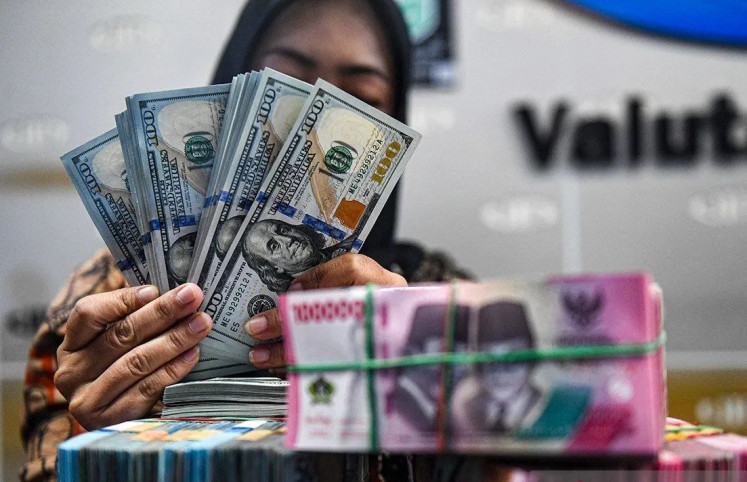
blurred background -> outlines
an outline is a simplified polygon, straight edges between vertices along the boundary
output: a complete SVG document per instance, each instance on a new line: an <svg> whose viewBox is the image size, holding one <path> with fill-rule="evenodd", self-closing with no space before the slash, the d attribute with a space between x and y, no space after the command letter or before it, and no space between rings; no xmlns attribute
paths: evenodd
<svg viewBox="0 0 747 482"><path fill-rule="evenodd" d="M670 414L747 434L747 81L747 7L734 0L691 2L504 0L400 0L418 49L415 73L418 85L411 99L409 122L425 136L404 177L398 236L453 255L460 265L482 278L529 277L560 273L645 270L662 286L664 296ZM113 115L123 110L126 95L206 84L244 0L78 1L7 0L0 3L0 205L0 299L3 480L13 480L23 454L17 433L27 348L48 303L72 269L104 245L58 160L63 153L114 127ZM718 17L719 7L732 15Z"/></svg>

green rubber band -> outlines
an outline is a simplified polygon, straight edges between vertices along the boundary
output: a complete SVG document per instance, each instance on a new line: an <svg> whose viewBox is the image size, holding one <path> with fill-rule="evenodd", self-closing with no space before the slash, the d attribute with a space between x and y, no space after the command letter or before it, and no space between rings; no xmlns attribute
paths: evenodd
<svg viewBox="0 0 747 482"><path fill-rule="evenodd" d="M453 375L452 370L452 364L444 364L442 367L442 377L441 392L442 402L439 424L441 431L442 437L439 441L442 446L439 448L443 451L450 446L450 434L451 436L450 417L451 410L450 403L451 399ZM454 334L456 321L457 305L457 282L455 279L450 285L450 300L447 307L447 311L445 321L445 353L454 353Z"/></svg>
<svg viewBox="0 0 747 482"><path fill-rule="evenodd" d="M367 366L367 379L369 408L371 420L370 429L370 446L373 451L378 451L379 444L378 427L378 414L376 408L375 377L374 368ZM366 346L366 354L368 362L374 361L375 355L374 351L373 314L374 305L373 300L374 285L369 283L366 287L365 320Z"/></svg>
<svg viewBox="0 0 747 482"><path fill-rule="evenodd" d="M548 360L617 358L643 356L654 352L664 345L666 338L665 331L658 338L650 342L637 344L591 345L520 350L501 353L451 353L416 355L386 359L371 359L357 362L339 363L324 363L288 366L287 372L303 372L361 370L368 370L371 375L373 370L392 369L396 368L426 366L437 364L445 364L506 363L513 363ZM369 349L373 354L373 346Z"/></svg>
<svg viewBox="0 0 747 482"><path fill-rule="evenodd" d="M698 426L693 426L673 427L666 430L667 434L676 434L676 433L692 431L692 432L701 431L711 430L716 431L722 434L724 430L718 427L711 426L707 425L696 425Z"/></svg>

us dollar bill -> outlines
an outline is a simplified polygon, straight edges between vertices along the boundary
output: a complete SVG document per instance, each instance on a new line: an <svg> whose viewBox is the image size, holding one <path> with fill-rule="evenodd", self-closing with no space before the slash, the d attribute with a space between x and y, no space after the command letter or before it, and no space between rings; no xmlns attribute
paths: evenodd
<svg viewBox="0 0 747 482"><path fill-rule="evenodd" d="M242 362L226 360L225 357L221 357L208 353L201 352L199 361L186 377L181 381L185 381L203 380L218 377L233 375L241 373L246 373L256 369L251 365Z"/></svg>
<svg viewBox="0 0 747 482"><path fill-rule="evenodd" d="M237 121L236 117L238 112L237 106L241 95L246 85L249 75L245 74L239 74L232 79L227 104L225 109L223 125L216 153L216 165L220 166L225 155L228 144ZM210 177L207 189L207 194L205 198L205 206L207 206L210 199L216 188L214 188L218 170L213 170Z"/></svg>
<svg viewBox="0 0 747 482"><path fill-rule="evenodd" d="M124 157L117 129L113 129L73 150L61 157L62 162L96 227L129 285L134 286L149 283L148 266L141 237L143 233L136 220L136 211L129 188L129 180L124 161Z"/></svg>
<svg viewBox="0 0 747 482"><path fill-rule="evenodd" d="M220 183L220 193L214 208L210 210L210 216L204 216L200 224L206 224L205 237L196 250L189 279L206 289L219 269L240 225L255 199L266 173L277 157L311 90L311 85L270 69L264 69L246 118L248 119L241 130L232 156L225 161L226 170Z"/></svg>
<svg viewBox="0 0 747 482"><path fill-rule="evenodd" d="M143 194L144 190L143 181L144 173L140 164L135 144L131 118L126 111L115 116L116 124L128 179L128 186L135 211L135 219L141 235L141 240L149 273L150 283L157 279L155 272L155 255L153 251L153 246Z"/></svg>
<svg viewBox="0 0 747 482"><path fill-rule="evenodd" d="M211 173L203 211L203 217L212 215L217 201L220 194L219 181L223 177L228 161L236 147L236 140L246 117L247 111L245 107L246 99L253 97L260 75L257 71L249 74L240 74L233 79L223 124L218 150L216 156L216 168ZM196 246L201 246L204 240L206 232L205 223L198 223L198 238Z"/></svg>
<svg viewBox="0 0 747 482"><path fill-rule="evenodd" d="M144 174L143 197L148 224L153 238L154 268L155 283L163 292L186 282L196 237L197 227L203 208L206 192L219 137L230 86L222 85L135 95L127 99L140 166Z"/></svg>
<svg viewBox="0 0 747 482"><path fill-rule="evenodd" d="M224 177L228 161L236 147L236 142L238 134L246 120L247 109L245 104L250 103L249 99L253 98L260 75L257 71L249 74L241 74L234 78L224 119L224 127L221 134L219 147L216 159L216 167L211 174L206 197L201 221L198 225L198 236L195 245L195 252L199 252L199 247L203 245L206 237L207 228L206 224L202 219L211 217L215 210L215 206L220 196L220 180ZM192 280L192 270L194 259L187 280Z"/></svg>
<svg viewBox="0 0 747 482"><path fill-rule="evenodd" d="M285 291L294 278L312 267L344 253L358 251L421 138L413 129L371 107L323 80L318 80L275 163L264 181L253 207L240 226L216 277L216 282L208 291L201 309L213 317L214 328L202 345L230 353L235 360L247 360L250 348L259 343L244 332L243 324L251 316L275 307L278 293Z"/></svg>

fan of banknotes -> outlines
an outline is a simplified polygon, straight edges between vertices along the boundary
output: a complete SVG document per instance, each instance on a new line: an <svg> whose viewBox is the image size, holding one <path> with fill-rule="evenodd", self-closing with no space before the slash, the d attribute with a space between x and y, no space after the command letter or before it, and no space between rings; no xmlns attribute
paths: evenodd
<svg viewBox="0 0 747 482"><path fill-rule="evenodd" d="M421 137L416 131L320 79L313 86L270 69L236 76L230 84L133 95L126 99L127 110L116 116L116 128L61 157L62 161L95 224L130 286L152 283L164 292L186 282L196 282L206 294L201 309L213 317L214 329L201 344L201 360L189 378L202 379L250 370L247 350L259 342L246 335L241 325L251 316L275 307L277 298L299 274L344 252L358 252Z"/></svg>

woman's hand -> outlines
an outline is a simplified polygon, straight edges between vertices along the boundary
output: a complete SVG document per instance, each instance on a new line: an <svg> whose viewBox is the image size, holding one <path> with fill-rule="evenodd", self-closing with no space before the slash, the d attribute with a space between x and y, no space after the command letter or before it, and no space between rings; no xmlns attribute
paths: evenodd
<svg viewBox="0 0 747 482"><path fill-rule="evenodd" d="M84 297L76 303L67 321L65 337L57 352L58 366L55 376L55 384L69 402L70 413L88 430L145 416L160 398L165 387L182 379L197 364L199 352L195 345L209 333L213 322L205 313L194 313L203 300L203 293L195 284L185 284L159 297L155 286L128 288Z"/></svg>
<svg viewBox="0 0 747 482"><path fill-rule="evenodd" d="M291 285L290 290L342 287L372 283L384 286L407 286L406 280L400 275L387 270L370 258L364 255L347 253L309 270L295 280ZM280 312L276 308L257 315L248 321L245 325L246 332L256 339L261 341L270 340L281 336ZM276 368L285 366L283 342L276 342L255 347L250 354L250 363L259 368Z"/></svg>

